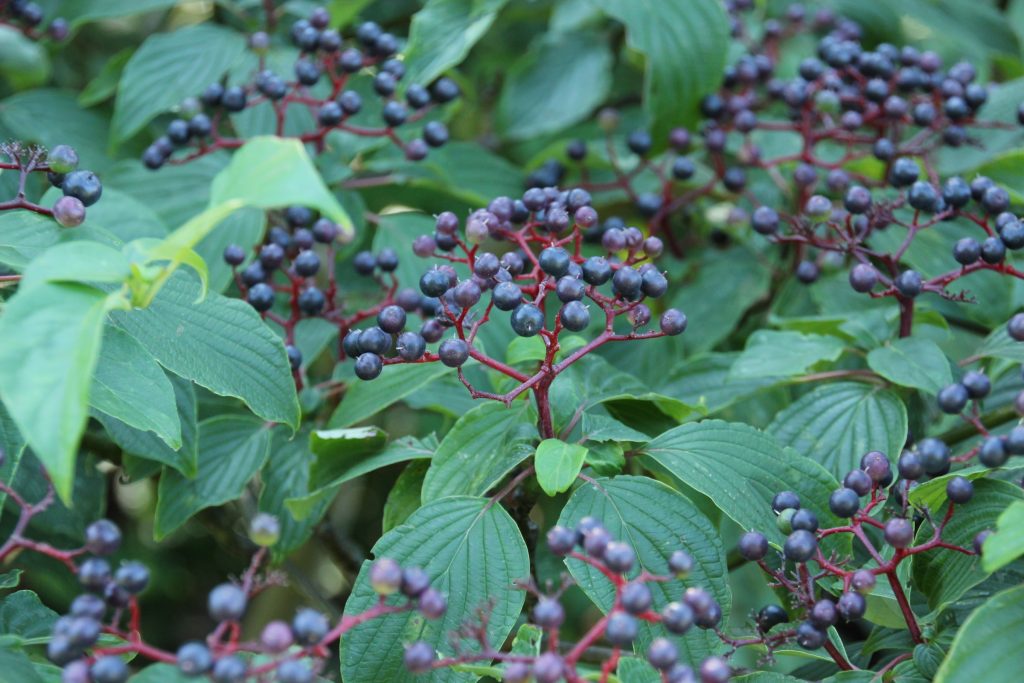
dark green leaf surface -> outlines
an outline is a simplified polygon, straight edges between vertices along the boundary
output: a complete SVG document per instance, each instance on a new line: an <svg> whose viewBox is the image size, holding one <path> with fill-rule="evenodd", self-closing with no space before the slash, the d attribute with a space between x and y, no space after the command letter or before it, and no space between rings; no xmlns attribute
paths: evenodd
<svg viewBox="0 0 1024 683"><path fill-rule="evenodd" d="M394 614L362 624L349 632L342 644L342 677L351 683L431 681L435 683L474 680L470 676L441 669L426 679L411 674L402 663L403 644L416 639L425 640L442 652L452 654L448 634L470 619L477 608L487 604L491 607L487 631L490 642L501 642L510 633L523 606L524 593L513 586L513 582L529 575L529 559L527 548L514 522L500 505L492 505L484 499L460 496L441 499L427 504L381 538L372 550L373 557L390 557L407 566L420 566L429 574L433 587L448 595L448 610L443 618L428 622L414 612ZM379 597L371 590L367 575L371 563L365 562L356 580L353 594L346 605L346 615L357 614L376 603Z"/></svg>

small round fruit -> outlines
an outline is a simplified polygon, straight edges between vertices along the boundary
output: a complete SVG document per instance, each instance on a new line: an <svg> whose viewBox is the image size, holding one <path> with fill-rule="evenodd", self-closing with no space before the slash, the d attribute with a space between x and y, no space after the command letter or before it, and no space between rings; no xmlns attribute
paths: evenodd
<svg viewBox="0 0 1024 683"><path fill-rule="evenodd" d="M291 626L292 633L296 642L307 646L316 644L327 635L329 628L329 623L326 616L312 609L302 608L297 611Z"/></svg>
<svg viewBox="0 0 1024 683"><path fill-rule="evenodd" d="M361 380L373 380L381 374L383 367L383 359L378 354L367 352L359 355L355 363L355 373Z"/></svg>
<svg viewBox="0 0 1024 683"><path fill-rule="evenodd" d="M95 555L105 556L114 554L120 548L122 537L119 527L112 521L105 519L100 519L87 526L85 533L85 546L88 551Z"/></svg>
<svg viewBox="0 0 1024 683"><path fill-rule="evenodd" d="M52 209L54 218L62 227L70 228L79 226L85 220L86 212L84 203L76 197L72 196L63 196L56 201Z"/></svg>
<svg viewBox="0 0 1024 683"><path fill-rule="evenodd" d="M70 146L61 144L54 147L50 150L47 156L47 161L50 171L61 174L66 174L74 171L77 167L79 162L79 158L76 151Z"/></svg>
<svg viewBox="0 0 1024 683"><path fill-rule="evenodd" d="M785 557L790 560L796 562L806 562L812 558L817 549L817 542L813 533L805 530L795 530L786 539L783 549Z"/></svg>
<svg viewBox="0 0 1024 683"><path fill-rule="evenodd" d="M967 478L960 476L955 476L947 482L946 490L949 500L957 504L964 504L970 501L974 493L974 488L972 482Z"/></svg>
<svg viewBox="0 0 1024 683"><path fill-rule="evenodd" d="M666 335L673 336L680 334L685 330L688 322L685 314L677 309L668 309L662 315L659 322L661 331Z"/></svg>
<svg viewBox="0 0 1024 683"><path fill-rule="evenodd" d="M65 196L71 196L80 200L84 206L88 207L96 203L102 195L102 185L99 179L93 172L85 170L78 170L67 173L61 187Z"/></svg>
<svg viewBox="0 0 1024 683"><path fill-rule="evenodd" d="M874 288L878 281L878 274L876 270L872 265L864 263L859 263L850 270L849 281L852 288L856 291L862 293L870 292Z"/></svg>
<svg viewBox="0 0 1024 683"><path fill-rule="evenodd" d="M545 320L544 314L536 305L529 303L521 303L513 310L511 318L511 325L514 332L518 335L524 337L532 337L539 333L540 330L544 328Z"/></svg>
<svg viewBox="0 0 1024 683"><path fill-rule="evenodd" d="M860 508L860 502L858 493L852 489L843 487L834 491L831 495L829 501L829 507L833 514L839 517L848 518L853 517Z"/></svg>
<svg viewBox="0 0 1024 683"><path fill-rule="evenodd" d="M740 538L738 546L739 551L742 557L749 561L758 561L762 559L767 555L769 547L767 539L763 534L755 531L751 531L746 533Z"/></svg>
<svg viewBox="0 0 1024 683"><path fill-rule="evenodd" d="M245 591L240 587L232 583L223 583L214 588L208 595L208 611L213 621L238 621L244 615L248 600Z"/></svg>
<svg viewBox="0 0 1024 683"><path fill-rule="evenodd" d="M563 306L559 313L559 318L563 327L571 331L577 332L586 329L590 322L590 314L587 305L580 301L570 301Z"/></svg>
<svg viewBox="0 0 1024 683"><path fill-rule="evenodd" d="M632 616L623 612L616 611L611 614L605 626L605 638L613 645L619 647L629 647L637 637L639 628L637 620Z"/></svg>
<svg viewBox="0 0 1024 683"><path fill-rule="evenodd" d="M443 341L438 350L438 355L442 363L449 367L460 367L469 359L469 345L462 339L454 338Z"/></svg>
<svg viewBox="0 0 1024 683"><path fill-rule="evenodd" d="M958 414L965 408L970 397L967 389L963 384L955 383L945 387L938 393L938 404L941 410L948 414Z"/></svg>
<svg viewBox="0 0 1024 683"><path fill-rule="evenodd" d="M884 528L883 533L886 542L896 548L906 548L912 543L914 534L914 529L911 522L903 518L896 517L887 521Z"/></svg>
<svg viewBox="0 0 1024 683"><path fill-rule="evenodd" d="M771 505L772 509L777 513L781 513L784 509L799 509L801 506L800 498L796 493L789 491L783 491L776 494L773 498Z"/></svg>

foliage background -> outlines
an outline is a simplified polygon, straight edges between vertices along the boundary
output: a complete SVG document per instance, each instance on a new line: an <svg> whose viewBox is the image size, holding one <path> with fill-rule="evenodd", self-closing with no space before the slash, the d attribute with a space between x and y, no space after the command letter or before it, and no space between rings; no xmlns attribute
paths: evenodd
<svg viewBox="0 0 1024 683"><path fill-rule="evenodd" d="M450 69L465 93L449 121L455 142L418 165L405 162L388 149L362 148L352 167L345 163L351 148L318 157L319 171L334 186L356 171L390 171L392 185L336 194L356 223L358 239L351 247L397 245L402 255L429 219L387 217L375 235L362 219L364 210L385 214L399 206L430 214L449 209L462 215L498 194L517 195L526 174L550 158L563 158L564 143L571 138L601 139L593 114L604 105L621 110L623 131L646 123L659 141L673 125L695 123L698 98L716 87L724 65L738 55L728 44L725 14L715 2L608 0L337 0L327 3L339 27L372 18L407 41L409 71L426 80ZM93 220L124 239L164 235L207 207L212 177L228 163L226 154L151 174L137 158L170 117L167 111L243 58L244 35L259 26L260 2L52 0L41 4L70 20L73 34L64 44L36 43L0 28L0 137L73 145L105 182L105 194ZM814 410L827 400L839 418L855 415L893 452L903 445L902 399L915 420L933 419L925 401L932 386L903 392L895 404L843 395L836 384L803 403L808 388L760 377L730 386L723 378L752 331L769 323L800 330L799 316L851 315L842 277L826 279L808 294L790 289L769 303L778 275L745 244L740 229L722 222L720 206L694 219L694 230L724 236L729 246L696 251L685 261L665 263L682 287L673 300L689 313L692 326L683 341L667 340L607 356L651 389L688 403L705 402L709 415L770 429L782 416ZM84 435L72 510L54 510L44 522L73 537L87 521L106 513L129 530L127 552L155 569L153 586L144 596L145 629L157 644L180 643L207 625L203 608L207 588L246 565L242 521L258 506L258 488L250 484L240 499L203 511L157 544L154 531L158 487L151 464L127 458L95 421ZM824 4L862 23L869 42L909 43L939 52L949 62L970 58L984 80L1007 81L1020 94L1024 75L1024 1L962 0L838 0ZM384 467L344 484L310 539L283 561L293 587L258 602L249 619L259 625L271 616L288 616L299 601L337 614L363 559L397 508L393 488L424 468L417 462ZM951 359L967 356L1024 301L1024 285L1001 282L986 293L986 306L939 308L956 324L922 328ZM473 404L450 377L437 380L371 420L393 437L445 432ZM966 175L983 171L1021 192L1024 166L1023 136L1018 131L995 137L986 149L956 151L943 160L944 167ZM46 559L25 558L38 567L22 580L55 607L67 603L74 589ZM749 566L731 574L735 620L770 598L760 577ZM227 289L228 276L217 255L228 240L224 229L200 244L215 290ZM196 387L196 415L242 414L242 405ZM860 453L844 433L832 434L824 464ZM813 44L797 38L783 56L781 71L790 73ZM732 547L737 527L691 490ZM996 388L1007 403L1021 386L1017 373L1005 373ZM306 15L314 3L284 2L287 17ZM630 206L612 200L604 210L637 219ZM758 3L758 11L777 14L787 2ZM13 195L14 174L0 174L2 191ZM239 220L236 235L252 231L251 225ZM550 557L536 560L541 571L550 571ZM585 610L583 595L574 595L576 607ZM910 422L911 433L926 426Z"/></svg>

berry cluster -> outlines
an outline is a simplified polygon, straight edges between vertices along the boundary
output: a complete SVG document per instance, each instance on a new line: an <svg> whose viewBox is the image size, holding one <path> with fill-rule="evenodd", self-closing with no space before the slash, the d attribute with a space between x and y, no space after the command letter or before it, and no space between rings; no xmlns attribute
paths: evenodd
<svg viewBox="0 0 1024 683"><path fill-rule="evenodd" d="M45 34L39 31L45 17L45 12L39 4L30 0L4 0L0 5L0 25L13 27L20 31L29 38L38 39L46 35L57 41L63 40L68 36L70 28L67 20L59 17L53 19L47 28Z"/></svg>
<svg viewBox="0 0 1024 683"><path fill-rule="evenodd" d="M608 681L615 671L623 655L630 655L639 636L641 622L662 626L669 635L681 636L694 627L716 631L722 617L721 608L709 592L699 587L688 587L678 599L657 610L649 585L683 579L691 572L693 560L685 551L675 550L665 560L668 574L654 574L647 571L635 572L636 554L628 544L614 538L596 518L585 517L572 529L556 525L547 534L547 546L555 556L586 564L600 572L615 589L615 597L610 611L599 620L574 644L564 643L558 635L567 615L559 599L572 582L567 578L557 590L541 591L532 580L519 584L536 598L529 622L540 628L545 636L540 654L504 652L490 644L484 629L467 626L463 634L480 644L479 652L458 652L452 657L438 658L432 646L425 642L414 642L405 650L405 663L410 672L421 673L471 662L500 662L502 669L501 680L511 683L534 681L538 683L578 683L584 680ZM668 683L725 683L733 673L723 657L711 657L699 663L697 672L681 661L677 645L666 636L652 639L645 652L646 659ZM584 668L580 659L589 648L605 643L612 649L603 651L599 677L593 672L594 663Z"/></svg>
<svg viewBox="0 0 1024 683"><path fill-rule="evenodd" d="M276 136L285 136L289 109L306 109L316 118L316 129L293 136L323 151L329 132L338 131L362 137L385 137L401 149L409 160L423 160L432 148L443 146L449 139L447 127L435 119L424 124L419 136L405 141L396 133L399 128L422 119L433 107L454 101L461 91L452 79L440 78L428 86L417 83L408 84L399 98L399 86L407 68L398 57L399 40L372 21L357 26L354 45L346 46L339 32L329 28L330 16L324 8L316 8L307 19L297 20L290 29L291 42L300 50L292 79L267 69L265 59L272 37L263 31L250 36L249 47L259 55L260 67L248 83L226 85L220 82L210 84L198 98L189 98L179 107L178 116L168 124L165 134L154 141L143 153L142 160L149 169L158 169L166 163L182 163L217 150L241 148L246 142L232 124L231 116L266 103L274 110ZM351 87L350 79L363 72L372 74L373 91L382 99L381 127L360 126L350 120L364 108L361 92ZM176 150L186 150L186 154L172 158Z"/></svg>
<svg viewBox="0 0 1024 683"><path fill-rule="evenodd" d="M910 507L907 491L926 472L919 456L908 451L900 458L898 468L900 480L893 488L894 474L886 454L873 450L862 457L859 469L850 471L829 498L828 507L832 515L850 521L842 526L821 529L818 516L811 510L802 506L800 496L790 491L779 492L771 502L778 526L787 536L780 554L772 553L767 538L757 531L749 531L740 538L738 549L744 559L757 563L783 589L789 593L804 619L794 631L795 642L807 649L825 648L841 669L851 669L851 665L828 639L827 629L843 620L849 622L863 618L867 608L866 595L871 594L880 576L888 581L914 642L923 642L921 630L897 573L901 563L914 555L938 549L945 549L970 555L979 553L982 536L975 540L974 549L963 548L942 540L943 532L958 506L968 503L974 494L973 484L967 478L958 476L949 479L946 488L949 504L942 520L933 519L928 509L916 510ZM852 568L853 557L836 557L835 552L825 553L820 545L826 538L845 533L858 540L870 557L868 565ZM787 613L773 606L764 609L758 617L759 628L765 631L790 620ZM915 515L928 521L932 529L930 536L916 543ZM834 592L826 587L834 580L836 587Z"/></svg>
<svg viewBox="0 0 1024 683"><path fill-rule="evenodd" d="M72 600L68 613L55 621L47 647L48 658L63 669L63 683L125 683L132 673L125 656L175 665L185 677L204 677L216 683L275 680L281 683L312 683L329 654L329 647L355 626L386 614L417 609L427 620L442 617L448 607L445 596L430 586L430 579L422 569L401 566L389 558L379 558L370 568L370 581L380 600L361 614L346 616L333 625L324 614L308 608L298 609L290 624L279 620L267 622L255 643L241 640L241 621L251 600L261 592L284 581L279 573L263 569L268 550L280 537L280 524L274 516L260 513L250 522L249 537L257 547L251 562L238 581L219 584L208 594L207 609L216 626L204 639L187 642L174 653L146 643L140 631L139 595L147 588L151 576L147 567L136 561L122 561L115 570L109 558L120 550L122 533L116 524L104 518L87 526L84 546L65 551L23 536L30 520L51 506L54 498L52 486L40 502L29 503L2 481L0 488L20 508L20 515L11 535L0 548L0 562L21 549L33 550L63 562L77 577L83 592ZM400 600L385 601L391 595L400 595Z"/></svg>
<svg viewBox="0 0 1024 683"><path fill-rule="evenodd" d="M509 402L532 389L540 415L540 430L545 439L553 436L548 390L555 377L580 358L608 342L628 341L680 334L686 327L686 315L672 308L661 313L658 330L642 331L654 316L645 301L663 296L669 281L649 260L662 254L662 241L633 227L606 232L602 238L603 255L583 256L583 233L599 222L588 192L578 189L563 191L550 187L529 189L519 200L500 196L470 215L462 227L456 214L447 211L437 216L435 234L417 237L412 248L417 256L448 262L435 265L422 275L419 286L427 301L420 300L419 309L432 314L417 332L404 330L407 321L404 309L396 304L380 310L376 327L351 331L343 341L348 354L356 357L355 374L366 381L378 377L385 365L439 361L455 369L472 396ZM521 337L539 336L545 346L544 358L530 375L499 361L473 346L480 329L498 311L507 312L512 331ZM470 358L515 380L519 386L502 395L476 390L466 379L461 368ZM601 331L585 344L558 360L563 332L581 332L591 327ZM500 254L484 249L485 244L512 248ZM592 326L591 305L600 312ZM427 351L427 344L440 343L436 351ZM454 332L444 340L448 328Z"/></svg>
<svg viewBox="0 0 1024 683"><path fill-rule="evenodd" d="M967 300L966 294L946 291L951 282L980 269L1022 276L1005 261L1006 252L1024 247L1024 224L1009 212L1010 194L989 179L939 178L934 156L938 148L977 144L972 131L1013 125L979 117L991 90L977 81L974 67L963 61L945 69L937 54L883 43L871 51L862 45L859 26L826 13L816 17L812 28L833 28L818 44L818 55L801 61L798 76L788 81L775 76L778 42L807 26L802 7L793 5L784 23L767 21L760 41L750 41L749 51L727 68L721 90L701 102L703 120L698 137L681 127L670 132L665 154L652 158L653 140L644 129L632 131L624 141L632 157L623 158L613 137L619 114L606 109L599 118L608 134L604 163L611 164L610 177L585 165L591 155L584 140L570 142L565 153L578 169L580 185L593 192L625 192L653 233L664 238L671 253L682 256L686 234L671 223L676 216L688 216L699 198L720 199L734 204L729 223L748 221L754 231L785 247L800 282L815 282L822 267L844 257L854 264L849 280L856 291L898 298L905 327L909 325L915 296L929 291L954 300ZM977 233L956 242L949 271L928 278L900 264L917 234L949 220ZM562 179L568 168L551 161L530 177L532 184ZM775 136L799 140L793 152L766 158L761 146L777 147ZM873 237L895 225L907 232L892 248L880 247ZM776 186L770 193L751 181L755 175ZM791 204L788 212L779 208L780 196ZM689 154L698 145L702 156ZM1024 104L1018 116L1024 124Z"/></svg>
<svg viewBox="0 0 1024 683"><path fill-rule="evenodd" d="M945 387L937 394L937 404L940 410L949 415L958 415L975 431L982 437L981 442L954 457L948 445L941 439L933 437L923 439L917 443L914 450L905 452L900 459L901 476L909 480L915 480L924 475L937 476L948 473L952 464L969 462L976 457L979 464L992 469L1003 467L1011 456L1024 454L1024 426L1016 425L1005 435L994 435L981 419L981 402L991 393L992 385L988 376L982 371L971 370L964 373L959 381ZM1013 340L1019 342L1024 341L1024 314L1015 314L1007 324L1007 334ZM1024 390L1015 396L1014 407L1017 414L1024 415ZM902 472L906 465L907 473Z"/></svg>
<svg viewBox="0 0 1024 683"><path fill-rule="evenodd" d="M12 170L20 173L16 198L0 203L0 210L22 209L52 217L63 227L76 227L84 221L86 213L84 209L100 199L102 192L101 180L91 171L78 169L79 159L76 151L68 145L58 145L48 151L42 147L13 142L0 143L0 154L5 159L0 162L0 170ZM26 185L29 175L34 172L46 173L49 181L53 186L61 189L64 196L57 200L52 208L47 208L28 200L26 196Z"/></svg>
<svg viewBox="0 0 1024 683"><path fill-rule="evenodd" d="M341 232L338 226L326 218L319 218L307 207L291 206L279 215L276 211L269 214L273 225L266 233L265 242L253 248L254 258L247 264L247 250L234 243L225 248L223 259L233 268L236 285L244 298L267 320L273 321L283 329L288 356L297 382L301 385L300 369L303 363L301 352L295 345L295 326L304 317L319 317L337 326L340 338L344 338L353 326L399 304L413 309L419 305L421 297L411 290L398 291L398 283L393 273L398 266L398 256L392 249L385 249L376 255L362 251L354 258L353 267L357 275L375 278L380 288L380 300L365 309L348 313L338 287L335 269L336 247ZM286 299L286 314L273 311L279 296Z"/></svg>

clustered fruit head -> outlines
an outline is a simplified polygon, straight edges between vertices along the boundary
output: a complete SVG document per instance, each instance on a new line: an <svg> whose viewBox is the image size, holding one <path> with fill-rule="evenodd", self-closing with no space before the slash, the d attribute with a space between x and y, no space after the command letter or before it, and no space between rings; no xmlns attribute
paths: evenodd
<svg viewBox="0 0 1024 683"><path fill-rule="evenodd" d="M761 41L743 41L749 50L727 68L721 89L702 100L699 134L679 127L668 134L663 155L655 156L655 144L647 130L633 130L622 137L631 155L619 155L610 139L606 158L592 170L585 163L593 154L584 140L572 140L565 149L570 168L553 159L539 168L529 179L536 184L562 182L571 167L579 166L582 188L626 193L653 233L662 235L677 257L682 251L669 223L673 215L692 212L694 202L703 197L732 202L728 225L746 222L754 232L797 251L793 272L800 282L813 283L824 270L848 258L850 286L859 292L911 300L927 290L958 301L966 296L945 291L950 282L983 268L1022 277L1004 267L1007 252L1024 248L1024 221L1009 211L1010 193L987 177L939 179L931 157L938 148L977 144L973 130L1014 125L981 118L991 88L977 81L974 66L964 61L945 68L938 54L883 43L870 49L863 44L860 26L826 11L808 23L803 10L787 13L784 21L766 20ZM948 271L925 276L900 264L907 245L889 254L869 247L873 234L896 227L908 229L907 243L921 231L945 221L957 221L965 235L954 244ZM817 54L800 62L797 76L786 80L775 74L779 41L806 30L829 30L817 45ZM757 144L762 137L780 134L803 136L803 150L768 158ZM761 203L753 178L769 175L794 202L789 210ZM856 172L848 164L869 157L882 164L881 178ZM620 116L604 110L598 120L611 135ZM662 187L654 192L640 181L648 176ZM746 38L737 8L732 16L740 35ZM821 151L827 141L838 149L832 157ZM595 227L590 237L600 239L602 226ZM612 172L599 168L610 163Z"/></svg>
<svg viewBox="0 0 1024 683"><path fill-rule="evenodd" d="M96 203L102 195L102 183L96 174L91 171L79 168L79 158L75 149L68 145L57 145L48 151L41 147L14 142L0 143L0 153L10 161L5 167L21 173L21 188L27 175L34 172L46 173L49 183L63 193L50 210L25 200L24 191L20 192L16 200L8 203L5 208L27 208L53 217L61 226L70 228L78 226L85 220L87 207Z"/></svg>
<svg viewBox="0 0 1024 683"><path fill-rule="evenodd" d="M821 528L818 515L803 506L799 494L782 490L774 496L771 506L777 517L777 526L787 536L777 560L765 535L753 530L741 535L737 550L746 561L756 562L790 592L804 610L804 619L794 631L795 642L807 649L817 649L827 643L827 629L841 621L849 622L863 618L867 608L866 596L872 592L879 576L895 575L897 566L905 557L936 548L945 524L937 522L933 538L915 541L914 509L909 507L905 493L926 471L916 453L907 450L899 460L897 482L891 463L884 453L872 450L862 457L859 468L850 471L829 497L828 509L836 517L849 521L838 527ZM880 537L893 551L880 556L890 559L856 569L847 567L855 558L838 558L821 550L820 541L836 534L850 534L867 544L871 544L865 529ZM967 504L973 496L974 486L967 477L957 476L949 479L946 486L947 498L955 505ZM790 622L788 611L770 604L758 613L756 622L760 631L767 634L775 625ZM826 577L838 579L842 586L821 596L813 592L813 582L803 583L804 576L813 576L817 585L824 586ZM897 499L902 505L884 507L895 480ZM787 568L791 565L794 579L787 582ZM817 573L808 573L807 564L817 565ZM876 512L889 511L887 520ZM873 545L868 547L871 553L877 553Z"/></svg>
<svg viewBox="0 0 1024 683"><path fill-rule="evenodd" d="M667 572L662 575L635 571L637 556L630 545L615 539L598 519L584 516L574 527L554 526L546 535L548 549L556 556L586 563L602 573L615 587L615 600L609 612L588 634L597 645L603 641L617 654L621 651L630 652L639 645L641 624L645 622L662 626L668 636L680 636L695 628L716 632L722 618L721 607L710 593L699 587L688 587L677 600L658 608L649 585L687 577L694 561L684 550L675 550L663 561ZM494 653L493 657L502 663L502 680L511 683L553 683L579 679L578 655L566 654L566 648L559 648L559 631L567 617L560 600L561 591L543 594L531 583L522 585L538 598L530 614L530 622L539 627L546 636L540 654L534 656L515 653ZM646 645L646 659L669 683L724 683L731 678L731 668L723 657L710 657L701 662L696 672L680 660L680 649L670 637L656 637ZM405 649L405 665L413 673L423 673L439 666L433 646L418 640Z"/></svg>
<svg viewBox="0 0 1024 683"><path fill-rule="evenodd" d="M216 586L207 596L208 616L219 625L212 636L184 643L175 653L161 653L165 661L172 661L185 677L207 677L215 683L238 683L249 680L263 680L273 674L280 683L311 683L327 646L342 636L345 629L332 626L326 615L312 609L299 608L290 624L279 620L267 622L256 642L238 642L238 627L256 590L258 559L262 557L263 549L240 583L228 582ZM76 567L83 593L73 599L68 613L55 621L47 648L48 658L63 669L62 680L66 683L126 683L132 671L122 654L133 651L99 641L105 632L129 642L129 636L120 624L126 612L138 612L137 597L149 584L149 570L139 562L123 561L115 571L108 558L119 550L122 538L120 529L110 520L100 520L88 526L83 551L91 554ZM430 578L421 568L403 567L389 558L379 558L370 567L370 583L382 601L389 596L400 596L394 606L417 611L426 619L440 619L448 608L445 596L430 586ZM280 534L279 522L271 516L262 513L252 520L250 535L264 549ZM137 632L130 637L139 643Z"/></svg>
<svg viewBox="0 0 1024 683"><path fill-rule="evenodd" d="M43 23L46 13L39 3L29 0L11 0L0 5L0 17L4 22L16 26L27 36L34 38L40 37L44 34L39 33L39 28ZM46 30L46 35L53 40L59 41L63 40L68 36L70 28L68 21L60 17L56 17L50 23Z"/></svg>
<svg viewBox="0 0 1024 683"><path fill-rule="evenodd" d="M352 40L346 41L336 30L329 28L330 16L324 8L315 8L309 17L295 21L290 30L291 43L300 50L292 75L285 76L262 67L249 82L240 84L212 83L196 98L189 98L179 106L176 118L170 121L165 132L144 151L142 161L149 168L155 170L167 163L177 150L189 148L192 152L181 158L187 160L216 149L240 147L244 142L233 125L232 115L266 103L273 107L280 122L276 133L282 136L289 103L296 103L315 112L316 128L296 135L303 142L317 144L322 150L325 138L333 130L366 137L386 137L401 147L409 160L418 161L426 157L430 149L444 146L450 137L447 128L439 119L425 122L417 137L403 141L395 131L424 118L432 108L452 102L460 96L460 89L452 79L442 77L428 85L417 83L401 84L406 72L405 64L398 56L399 40L371 20L359 25ZM365 108L360 88L352 87L351 78L361 74L372 78L372 89L382 103L380 128L357 125L351 121ZM250 36L249 47L263 58L273 40L267 33L259 32Z"/></svg>
<svg viewBox="0 0 1024 683"><path fill-rule="evenodd" d="M462 221L451 211L437 215L434 234L418 236L411 247L417 256L439 261L421 275L419 286L422 297L415 304L427 318L418 331L404 331L406 321L399 311L382 311L375 327L350 332L345 340L346 352L356 357L356 374L363 379L375 379L386 364L437 361L458 368L476 353L473 342L478 327L505 313L512 332L521 337L541 336L548 347L556 343L561 331L579 332L599 326L617 340L681 334L686 328L686 315L672 308L661 313L657 332L640 332L651 324L653 313L645 302L661 297L669 289L666 277L650 260L662 254L661 240L630 226L604 233L599 254L583 255L583 233L599 221L588 192L579 189L565 190L549 187L528 189L519 200L500 196ZM619 330L629 330L615 334L614 323L621 319L626 321ZM439 344L436 351L428 351L427 344Z"/></svg>
<svg viewBox="0 0 1024 683"><path fill-rule="evenodd" d="M274 321L285 329L287 356L297 377L304 360L294 341L295 325L304 318L319 317L337 326L343 335L351 326L352 321L374 316L393 322L395 315L420 310L421 298L414 290L398 290L394 272L398 266L398 255L388 247L375 254L368 251L356 253L351 266L357 276L375 279L380 288L381 298L369 309L351 312L345 309L337 284L335 270L336 248L343 235L338 225L304 206L292 206L281 212L271 212L271 227L267 230L264 241L250 250L236 244L227 245L223 254L224 261L232 267L237 285L244 299L266 319Z"/></svg>

